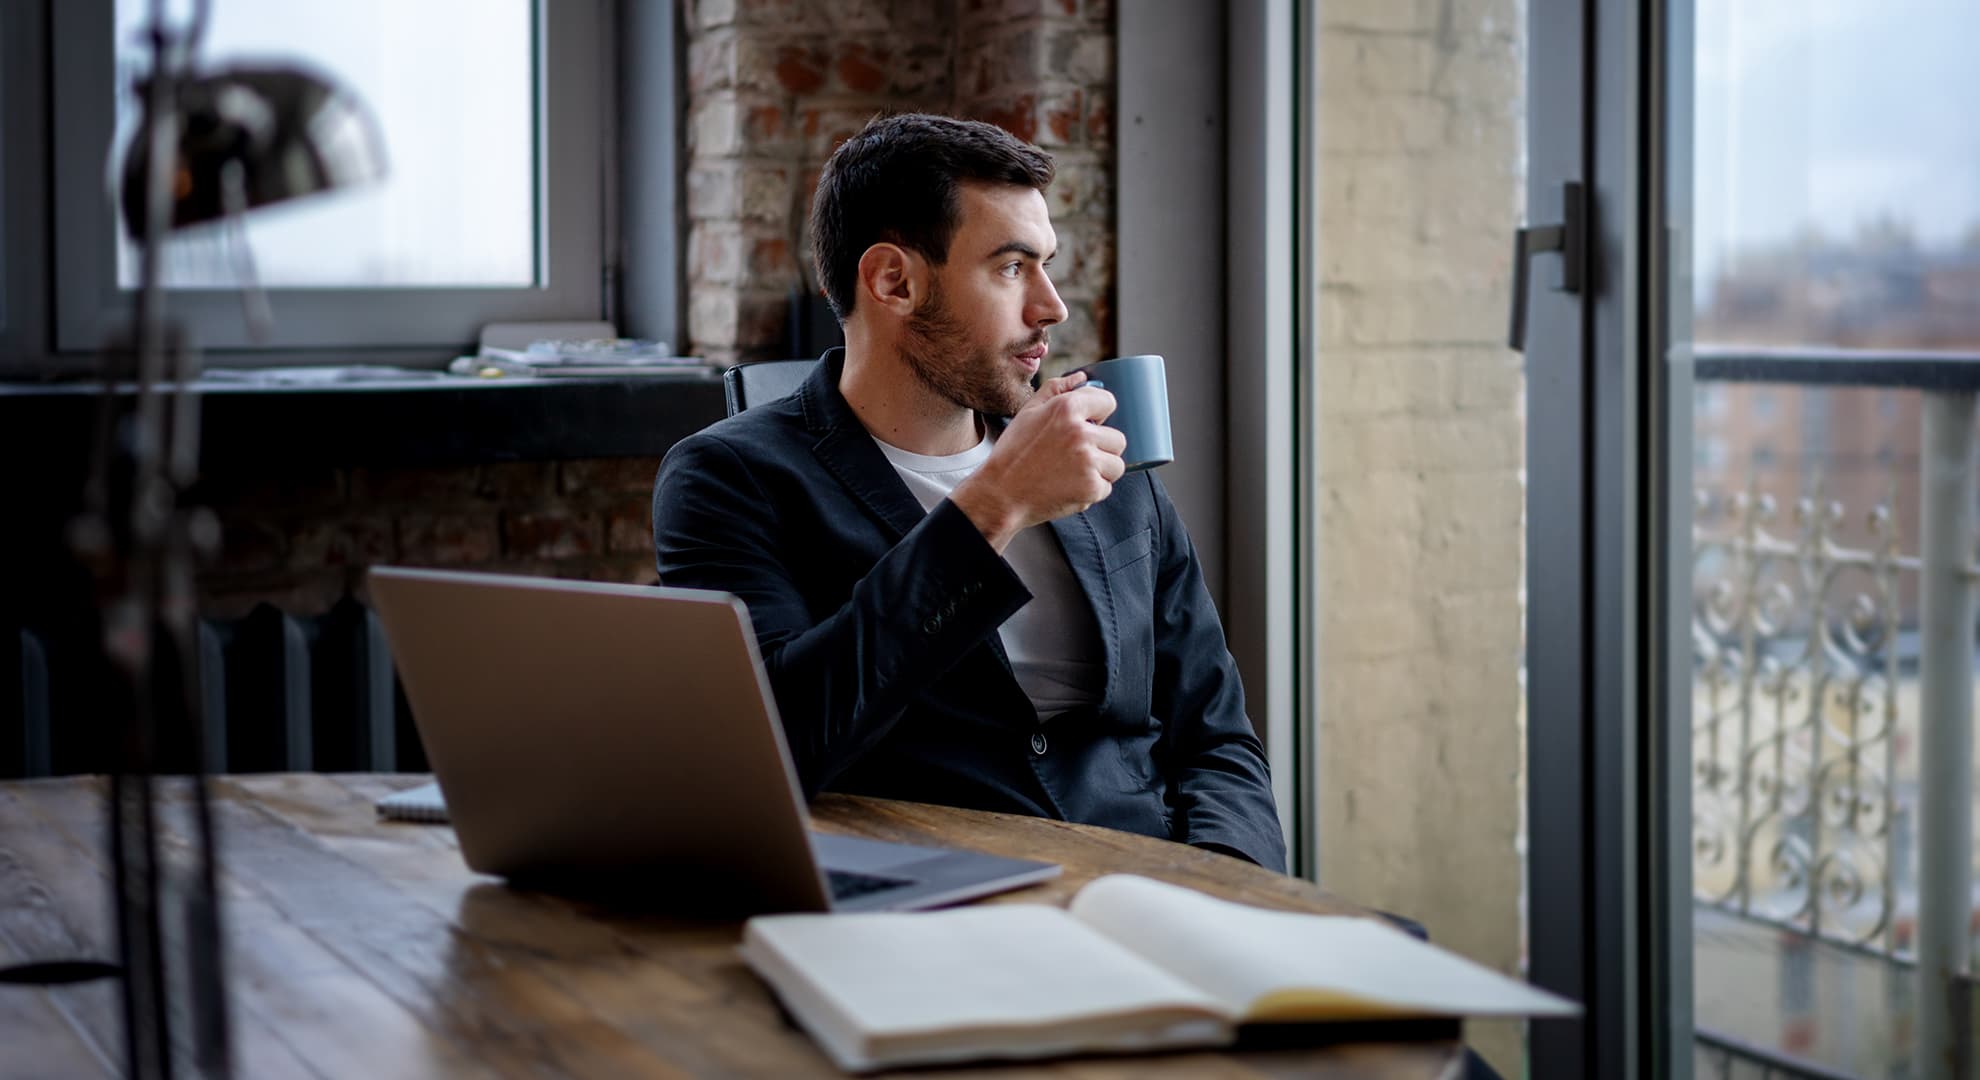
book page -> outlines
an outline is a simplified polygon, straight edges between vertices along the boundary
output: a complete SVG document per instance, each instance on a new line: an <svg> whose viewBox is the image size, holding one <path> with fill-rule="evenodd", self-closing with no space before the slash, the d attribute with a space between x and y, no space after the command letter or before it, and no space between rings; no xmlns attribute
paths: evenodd
<svg viewBox="0 0 1980 1080"><path fill-rule="evenodd" d="M1070 906L1075 917L1218 999L1231 1014L1247 1021L1355 1019L1430 1016L1572 1016L1580 1007L1368 918L1277 912L1225 901L1185 888L1129 875L1110 875L1085 886Z"/></svg>
<svg viewBox="0 0 1980 1080"><path fill-rule="evenodd" d="M747 921L742 954L840 1064L854 1069L902 1061L959 1060L988 1055L1033 1056L1070 1050L1218 1044L1230 1038L1230 1026L1213 998L1050 906L1012 904L908 914L879 913L762 916Z"/></svg>
<svg viewBox="0 0 1980 1080"><path fill-rule="evenodd" d="M449 822L449 812L438 782L429 783L388 795L378 800L375 805L379 814L386 819L444 824Z"/></svg>

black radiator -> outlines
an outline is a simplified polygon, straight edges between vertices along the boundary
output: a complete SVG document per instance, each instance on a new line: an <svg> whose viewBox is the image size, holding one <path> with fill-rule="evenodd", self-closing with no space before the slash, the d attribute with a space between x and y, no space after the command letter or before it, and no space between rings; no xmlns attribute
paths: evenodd
<svg viewBox="0 0 1980 1080"><path fill-rule="evenodd" d="M241 618L200 622L196 660L207 772L314 771L423 771L426 767L377 615L349 596L321 616L298 617L263 604ZM116 681L108 678L93 623L1 626L0 651L0 779L107 771L114 732L104 719L119 712L106 694ZM167 768L190 766L168 746L161 751ZM160 677L172 678L177 665L164 658Z"/></svg>

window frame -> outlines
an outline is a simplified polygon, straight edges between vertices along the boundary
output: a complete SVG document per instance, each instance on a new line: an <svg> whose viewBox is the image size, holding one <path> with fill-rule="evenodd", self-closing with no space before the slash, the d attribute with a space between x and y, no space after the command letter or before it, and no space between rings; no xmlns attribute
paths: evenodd
<svg viewBox="0 0 1980 1080"><path fill-rule="evenodd" d="M502 321L595 320L607 315L605 220L606 128L614 73L606 52L610 0L559 0L553 20L544 0L533 0L536 138L536 285L523 287L280 288L267 290L274 321L268 341L250 341L238 294L230 290L168 290L169 309L202 349L231 361L304 361L297 351L372 349L453 350L475 341L483 324ZM110 47L114 0L66 0L52 6L49 39L53 70L48 86L63 118L51 131L55 305L52 348L59 353L93 352L132 309L133 291L117 287L116 228L120 227L104 168L115 119L114 54Z"/></svg>
<svg viewBox="0 0 1980 1080"><path fill-rule="evenodd" d="M45 178L38 149L46 144L46 117L39 108L45 71L45 58L40 47L45 35L45 13L39 3L0 3L0 293L0 376L30 366L46 350L46 263Z"/></svg>

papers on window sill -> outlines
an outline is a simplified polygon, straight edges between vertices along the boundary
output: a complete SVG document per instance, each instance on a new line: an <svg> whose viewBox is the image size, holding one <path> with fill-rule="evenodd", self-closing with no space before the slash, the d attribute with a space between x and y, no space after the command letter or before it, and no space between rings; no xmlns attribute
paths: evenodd
<svg viewBox="0 0 1980 1080"><path fill-rule="evenodd" d="M209 368L201 373L201 380L232 385L296 387L329 386L383 382L440 380L450 377L442 371L374 365L309 365L265 368Z"/></svg>
<svg viewBox="0 0 1980 1080"><path fill-rule="evenodd" d="M521 349L482 344L478 356L457 358L448 368L452 373L486 378L523 377L642 377L708 378L715 370L700 358L674 356L665 342L617 338L536 341Z"/></svg>

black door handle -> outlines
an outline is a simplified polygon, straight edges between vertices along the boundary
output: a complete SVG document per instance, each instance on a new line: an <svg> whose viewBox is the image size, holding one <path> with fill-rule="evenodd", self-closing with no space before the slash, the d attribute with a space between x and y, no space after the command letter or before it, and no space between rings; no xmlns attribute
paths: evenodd
<svg viewBox="0 0 1980 1080"><path fill-rule="evenodd" d="M1554 291L1577 293L1581 290L1586 246L1583 189L1581 183L1572 181L1563 184L1563 206L1561 224L1520 227L1515 231L1513 281L1508 342L1512 349L1523 352L1528 302L1529 257L1546 252L1557 252L1561 254L1560 276Z"/></svg>

